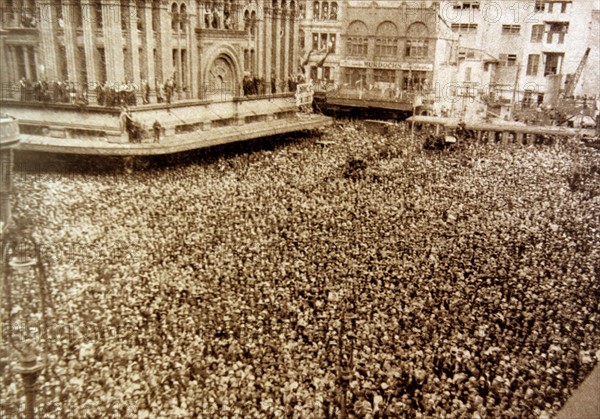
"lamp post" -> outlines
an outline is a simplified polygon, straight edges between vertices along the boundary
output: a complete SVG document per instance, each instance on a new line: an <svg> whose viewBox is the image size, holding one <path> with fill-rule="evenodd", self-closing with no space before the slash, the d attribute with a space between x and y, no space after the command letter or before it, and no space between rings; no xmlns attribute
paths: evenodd
<svg viewBox="0 0 600 419"><path fill-rule="evenodd" d="M26 397L26 404L25 413L27 419L31 419L35 418L35 409L36 395L38 387L37 383L37 379L44 367L44 365L37 362L37 356L33 348L24 353L21 359L21 365L17 368L17 372L21 374L23 381Z"/></svg>
<svg viewBox="0 0 600 419"><path fill-rule="evenodd" d="M11 363L11 355L15 355L14 361L19 361L15 371L21 376L26 399L25 414L26 419L35 419L36 394L38 389L37 380L47 363L38 359L41 349L47 357L48 351L48 317L52 309L52 305L44 267L42 263L39 245L27 230L12 226L2 234L1 295L2 313L7 317L3 321L3 325L6 329L3 334L8 342L2 342L0 366L3 370Z"/></svg>

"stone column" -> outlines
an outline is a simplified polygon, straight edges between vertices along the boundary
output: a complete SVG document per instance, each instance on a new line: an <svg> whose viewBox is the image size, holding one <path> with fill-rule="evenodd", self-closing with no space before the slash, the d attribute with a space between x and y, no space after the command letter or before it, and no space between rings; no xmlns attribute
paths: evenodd
<svg viewBox="0 0 600 419"><path fill-rule="evenodd" d="M265 89L265 93L270 93L271 74L272 60L272 18L272 9L267 5L265 5L264 14L265 12L265 20L264 24L265 28L264 55L265 69L264 67Z"/></svg>
<svg viewBox="0 0 600 419"><path fill-rule="evenodd" d="M17 47L13 45L7 45L9 65L8 66L9 78L12 83L12 98L20 99L21 94L19 84L20 75L18 71L18 64L17 53L18 55Z"/></svg>
<svg viewBox="0 0 600 419"><path fill-rule="evenodd" d="M290 70L294 76L298 74L299 52L299 15L297 10L293 10L291 17L292 30L291 49Z"/></svg>
<svg viewBox="0 0 600 419"><path fill-rule="evenodd" d="M57 25L57 14L50 0L40 0L40 19L39 23L40 37L40 49L42 57L41 61L44 63L44 73L42 76L43 79L54 80L58 78L58 66L56 54L56 41L54 29ZM7 62L3 60L2 62Z"/></svg>
<svg viewBox="0 0 600 419"><path fill-rule="evenodd" d="M123 37L121 27L121 21L120 0L101 0L103 19L103 31L105 48L107 80L111 83L121 83L125 80L123 45Z"/></svg>
<svg viewBox="0 0 600 419"><path fill-rule="evenodd" d="M95 27L96 23L91 18L93 5L90 0L82 0L82 7L84 12L83 17L83 35L85 55L85 59L87 71L88 99L90 103L96 103L95 83L100 80L97 80L96 65L97 55L95 41Z"/></svg>
<svg viewBox="0 0 600 419"><path fill-rule="evenodd" d="M196 27L201 28L203 24L204 18L203 12L204 10L204 5L202 4L197 4L196 13L196 17L192 22L192 17L190 17L189 32L189 50L188 55L190 64L189 68L190 80L189 78L188 98L199 98L199 91L200 87L199 72L200 59L199 50L199 44L195 32Z"/></svg>
<svg viewBox="0 0 600 419"><path fill-rule="evenodd" d="M257 61L256 64L256 73L257 77L264 77L263 68L264 70L264 55L265 51L264 44L264 36L265 30L264 26L265 20L265 15L264 11L259 8L257 11L256 37L257 41L255 43Z"/></svg>
<svg viewBox="0 0 600 419"><path fill-rule="evenodd" d="M282 19L284 28L282 47L283 73L282 79L286 84L290 74L289 67L289 62L291 53L290 48L290 20L291 14L289 9L283 11ZM287 90L287 87L282 90Z"/></svg>
<svg viewBox="0 0 600 419"><path fill-rule="evenodd" d="M9 74L8 68L4 71L0 71L0 99L10 98L10 89L12 89L12 84L16 83L16 80L11 80ZM7 68L9 66L7 50L6 43L6 35L5 31L0 28L0 62L4 63Z"/></svg>
<svg viewBox="0 0 600 419"><path fill-rule="evenodd" d="M74 7L82 7L77 2L63 2L62 6L62 10L64 22L64 32L66 56L68 80L71 82L79 82L77 71L77 63L75 53L77 32L76 27L76 23L74 20Z"/></svg>
<svg viewBox="0 0 600 419"><path fill-rule="evenodd" d="M143 12L145 13L145 39L147 74L147 78L150 88L150 103L156 102L155 79L156 77L154 61L154 50L155 46L154 37L154 33L152 27L152 1L145 2L145 8Z"/></svg>
<svg viewBox="0 0 600 419"><path fill-rule="evenodd" d="M281 90L281 50L281 33L282 23L281 25L282 14L280 9L274 9L273 12L273 18L275 22L275 30L273 36L274 45L273 49L275 53L274 62L274 70L276 78L276 91L278 94Z"/></svg>
<svg viewBox="0 0 600 419"><path fill-rule="evenodd" d="M129 46L131 53L131 58L132 62L130 63L132 70L133 82L136 87L135 96L136 94L136 104L142 104L141 93L140 60L138 31L137 26L137 13L141 13L144 11L137 11L136 0L129 0L129 15L127 18L128 22L127 26L127 36L129 39L127 43Z"/></svg>
<svg viewBox="0 0 600 419"><path fill-rule="evenodd" d="M170 20L171 19L167 0L162 0L160 6L160 13L159 20L160 32L159 36L161 40L160 43L160 52L162 67L162 83L164 83L167 79L173 75L172 50L171 42L172 36L172 30Z"/></svg>
<svg viewBox="0 0 600 419"><path fill-rule="evenodd" d="M195 29L196 15L193 10L188 10L187 15L187 19L185 23L186 31L186 38L185 47L186 51L185 60L185 66L186 90L184 96L187 99L192 99L195 89L192 67L192 52L196 47L193 36Z"/></svg>

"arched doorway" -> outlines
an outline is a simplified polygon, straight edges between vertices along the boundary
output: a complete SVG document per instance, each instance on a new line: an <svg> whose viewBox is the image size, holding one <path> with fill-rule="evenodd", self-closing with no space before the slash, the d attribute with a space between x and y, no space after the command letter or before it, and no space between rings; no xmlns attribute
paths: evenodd
<svg viewBox="0 0 600 419"><path fill-rule="evenodd" d="M209 99L222 100L230 100L233 96L237 94L237 79L234 65L226 55L219 55L213 62L209 68L207 76L210 88L207 95Z"/></svg>

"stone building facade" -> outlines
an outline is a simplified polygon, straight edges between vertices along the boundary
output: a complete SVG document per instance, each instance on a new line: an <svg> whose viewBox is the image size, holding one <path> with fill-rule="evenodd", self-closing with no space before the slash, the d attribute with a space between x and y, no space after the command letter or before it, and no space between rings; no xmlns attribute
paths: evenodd
<svg viewBox="0 0 600 419"><path fill-rule="evenodd" d="M2 26L6 33L2 45L2 58L6 66L2 74L3 92L21 80L67 81L87 90L92 102L96 83L128 83L142 87L144 79L149 83L152 98L156 95L155 86L172 78L176 99L185 100L238 96L242 90L242 81L245 74L262 79L263 84L276 84L276 92L286 90L284 81L294 72L298 54L299 26L295 0L59 0L1 0Z"/></svg>
<svg viewBox="0 0 600 419"><path fill-rule="evenodd" d="M333 105L359 107L362 102L365 106L378 107L411 112L415 95L427 94L439 102L443 101L444 90L456 74L456 57L458 49L458 37L439 14L439 2L433 1L412 2L389 0L340 0L335 2L322 0L304 0L301 7L301 50L304 54L303 67L306 77L312 79L318 90L327 91L327 102Z"/></svg>
<svg viewBox="0 0 600 419"><path fill-rule="evenodd" d="M439 18L437 7L425 3L397 2L387 1L368 5L350 2L347 6L341 40L343 55L340 65L340 84L349 87L375 85L402 91L431 90L450 81L445 79L452 73L458 44L457 38L450 30L445 21Z"/></svg>

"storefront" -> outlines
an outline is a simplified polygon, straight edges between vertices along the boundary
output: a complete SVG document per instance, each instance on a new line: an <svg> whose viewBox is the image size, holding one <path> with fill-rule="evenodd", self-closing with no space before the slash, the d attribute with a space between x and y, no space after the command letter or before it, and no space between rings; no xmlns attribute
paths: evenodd
<svg viewBox="0 0 600 419"><path fill-rule="evenodd" d="M353 60L342 60L340 64L342 73L342 77L348 88L361 88L371 85L384 88L395 86L407 91L422 90L427 90L430 86L433 74L433 64L415 63Z"/></svg>

